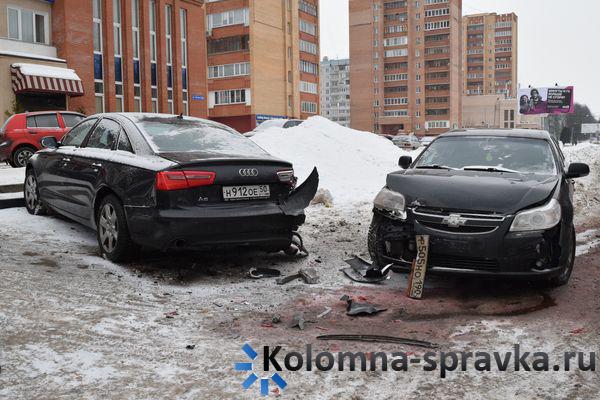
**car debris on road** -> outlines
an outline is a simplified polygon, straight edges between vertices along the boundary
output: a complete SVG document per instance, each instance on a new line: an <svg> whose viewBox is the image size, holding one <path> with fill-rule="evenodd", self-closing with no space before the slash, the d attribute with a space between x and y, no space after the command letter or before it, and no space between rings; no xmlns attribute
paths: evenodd
<svg viewBox="0 0 600 400"><path fill-rule="evenodd" d="M355 316L368 315L374 314L388 310L385 308L365 302L361 303L356 302L351 298L347 295L343 295L339 300L347 302L346 314L351 316Z"/></svg>

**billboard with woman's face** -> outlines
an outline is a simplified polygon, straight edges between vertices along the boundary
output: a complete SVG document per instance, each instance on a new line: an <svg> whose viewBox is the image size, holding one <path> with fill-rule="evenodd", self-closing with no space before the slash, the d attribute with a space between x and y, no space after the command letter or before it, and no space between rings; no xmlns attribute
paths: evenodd
<svg viewBox="0 0 600 400"><path fill-rule="evenodd" d="M525 88L519 89L518 98L519 113L524 115L543 114L561 114L574 112L573 105L574 103L573 86L567 87L551 87Z"/></svg>

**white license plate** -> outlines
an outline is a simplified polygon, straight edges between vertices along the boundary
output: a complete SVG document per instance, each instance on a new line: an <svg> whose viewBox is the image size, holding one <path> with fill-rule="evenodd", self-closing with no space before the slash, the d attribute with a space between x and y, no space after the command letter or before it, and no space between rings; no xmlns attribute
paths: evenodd
<svg viewBox="0 0 600 400"><path fill-rule="evenodd" d="M223 187L223 194L224 200L229 201L235 200L256 199L270 198L270 190L269 185L252 185L250 186L231 186Z"/></svg>

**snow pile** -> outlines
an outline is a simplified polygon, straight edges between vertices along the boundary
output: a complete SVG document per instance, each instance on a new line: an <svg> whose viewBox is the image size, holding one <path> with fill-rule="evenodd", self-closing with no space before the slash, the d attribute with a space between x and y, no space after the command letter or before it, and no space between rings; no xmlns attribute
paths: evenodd
<svg viewBox="0 0 600 400"><path fill-rule="evenodd" d="M260 146L276 157L292 162L300 183L306 179L315 165L318 169L320 176L320 189L326 189L331 193L334 205L371 202L377 193L384 185L388 173L399 169L398 164L399 157L403 155L416 155L419 151L407 152L400 149L387 139L371 133L349 129L320 116L316 116L309 119L299 126L287 129L273 127L259 133L251 138Z"/></svg>
<svg viewBox="0 0 600 400"><path fill-rule="evenodd" d="M588 164L590 168L590 173L587 177L575 179L575 188L574 203L576 212L576 225L580 225L577 222L588 222L600 216L600 145L585 142L574 146L563 146L562 149L565 155L567 164L575 162L579 162Z"/></svg>

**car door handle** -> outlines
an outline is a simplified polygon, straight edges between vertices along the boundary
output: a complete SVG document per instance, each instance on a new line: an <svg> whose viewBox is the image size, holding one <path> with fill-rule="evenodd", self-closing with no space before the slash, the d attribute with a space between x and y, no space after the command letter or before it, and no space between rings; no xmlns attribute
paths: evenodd
<svg viewBox="0 0 600 400"><path fill-rule="evenodd" d="M71 159L69 158L64 157L63 159L62 157L62 162L65 162L66 163L71 161Z"/></svg>
<svg viewBox="0 0 600 400"><path fill-rule="evenodd" d="M95 168L99 168L103 166L102 165L101 163L92 163L91 166Z"/></svg>

